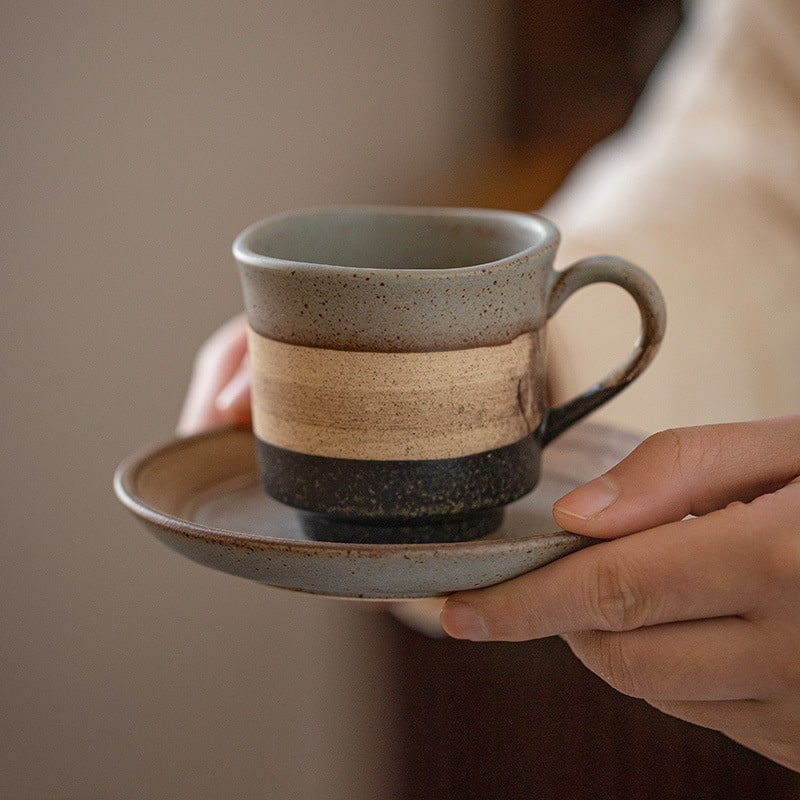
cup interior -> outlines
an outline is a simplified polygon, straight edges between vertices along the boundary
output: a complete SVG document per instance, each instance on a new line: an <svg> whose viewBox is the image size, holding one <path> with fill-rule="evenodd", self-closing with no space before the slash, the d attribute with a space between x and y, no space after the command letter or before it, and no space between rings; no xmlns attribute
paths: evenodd
<svg viewBox="0 0 800 800"><path fill-rule="evenodd" d="M548 236L540 220L526 215L473 211L446 213L441 211L341 208L316 210L285 215L255 229L242 243L250 255L277 261L359 268L396 270L401 269L453 269L480 265L505 260L540 245Z"/></svg>

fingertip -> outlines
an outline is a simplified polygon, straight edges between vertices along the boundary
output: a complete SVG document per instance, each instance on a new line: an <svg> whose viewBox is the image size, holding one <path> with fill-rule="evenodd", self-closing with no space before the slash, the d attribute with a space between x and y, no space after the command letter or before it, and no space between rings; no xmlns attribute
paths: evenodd
<svg viewBox="0 0 800 800"><path fill-rule="evenodd" d="M607 473L580 486L557 500L552 509L557 522L564 523L569 527L569 523L588 521L596 517L616 502L621 492L619 485L612 475Z"/></svg>
<svg viewBox="0 0 800 800"><path fill-rule="evenodd" d="M199 433L220 423L218 416L213 410L200 409L196 408L188 408L183 411L176 426L176 435L180 437L186 437Z"/></svg>
<svg viewBox="0 0 800 800"><path fill-rule="evenodd" d="M440 625L447 635L456 639L463 639L475 641L483 641L491 638L485 621L473 606L462 600L449 598L445 603L440 614Z"/></svg>

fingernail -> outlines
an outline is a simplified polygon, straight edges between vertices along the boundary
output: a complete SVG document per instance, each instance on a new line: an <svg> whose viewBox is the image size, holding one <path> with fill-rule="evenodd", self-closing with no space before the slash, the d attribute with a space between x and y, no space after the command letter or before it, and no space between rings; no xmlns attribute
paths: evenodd
<svg viewBox="0 0 800 800"><path fill-rule="evenodd" d="M215 401L215 405L218 410L224 412L234 410L238 411L246 409L250 404L249 390L250 386L248 373L245 371L241 371L236 374L220 392Z"/></svg>
<svg viewBox="0 0 800 800"><path fill-rule="evenodd" d="M440 615L440 622L445 632L450 636L457 639L464 639L476 641L489 639L489 632L484 620L471 605L461 601L449 600L445 603Z"/></svg>
<svg viewBox="0 0 800 800"><path fill-rule="evenodd" d="M586 520L598 514L606 509L618 499L620 492L616 483L609 475L604 475L590 481L565 495L554 504L553 511Z"/></svg>

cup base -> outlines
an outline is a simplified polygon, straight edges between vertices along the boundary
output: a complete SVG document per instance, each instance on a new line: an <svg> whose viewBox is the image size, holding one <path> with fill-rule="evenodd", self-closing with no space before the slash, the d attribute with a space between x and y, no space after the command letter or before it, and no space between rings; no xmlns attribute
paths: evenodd
<svg viewBox="0 0 800 800"><path fill-rule="evenodd" d="M503 523L504 507L498 507L458 516L415 522L388 520L381 522L367 522L337 518L322 514L302 511L297 512L304 534L317 541L327 541L341 543L396 544L458 542L476 539L494 532Z"/></svg>

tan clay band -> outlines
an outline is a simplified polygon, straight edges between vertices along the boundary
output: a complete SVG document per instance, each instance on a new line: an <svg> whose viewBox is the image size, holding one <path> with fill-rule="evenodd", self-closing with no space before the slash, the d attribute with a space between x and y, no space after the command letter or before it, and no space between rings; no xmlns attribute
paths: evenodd
<svg viewBox="0 0 800 800"><path fill-rule="evenodd" d="M540 423L539 387L533 388L541 359L539 337L534 333L523 334L508 344L454 351L423 353L353 352L291 345L268 339L250 329L248 345L253 379L253 420L255 434L266 443L309 455L372 460L441 459L471 455L518 442Z"/></svg>

